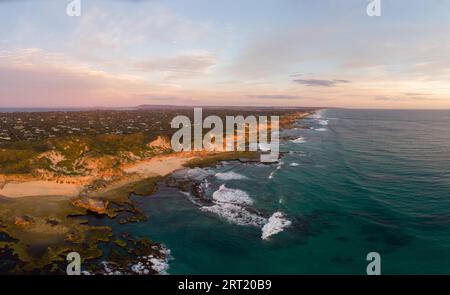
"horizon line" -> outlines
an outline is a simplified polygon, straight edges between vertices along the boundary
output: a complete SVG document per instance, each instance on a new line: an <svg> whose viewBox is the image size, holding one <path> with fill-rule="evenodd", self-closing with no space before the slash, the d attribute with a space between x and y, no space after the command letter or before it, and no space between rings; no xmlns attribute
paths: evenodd
<svg viewBox="0 0 450 295"><path fill-rule="evenodd" d="M63 109L72 110L124 110L128 109L137 110L142 109L161 108L165 107L170 108L236 108L288 108L297 109L295 108L313 109L336 109L359 110L418 110L441 111L450 111L450 108L384 108L376 107L372 108L368 107L336 107L316 106L312 107L308 106L285 106L263 105L258 106L224 105L167 105L157 104L153 105L149 104L142 104L144 105L132 106L116 106L112 107L98 106L59 106L55 107L43 106L35 107L37 106L23 107L24 106L16 107L6 107L0 106L0 110L15 110L13 109L22 110L32 109L39 110L46 110L44 109L53 110Z"/></svg>

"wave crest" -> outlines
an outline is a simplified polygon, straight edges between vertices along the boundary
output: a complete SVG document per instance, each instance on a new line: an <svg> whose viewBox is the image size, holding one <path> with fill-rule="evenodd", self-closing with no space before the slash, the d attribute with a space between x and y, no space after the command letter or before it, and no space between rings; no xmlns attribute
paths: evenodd
<svg viewBox="0 0 450 295"><path fill-rule="evenodd" d="M296 143L305 143L306 141L304 137L300 136L299 138L292 140L291 141L291 142Z"/></svg>
<svg viewBox="0 0 450 295"><path fill-rule="evenodd" d="M219 189L220 190L215 191L212 196L215 202L226 203L248 205L252 205L254 201L250 198L246 192L238 189L232 189L228 188L223 184L222 184Z"/></svg>
<svg viewBox="0 0 450 295"><path fill-rule="evenodd" d="M230 172L219 172L215 174L216 175L214 176L220 180L228 181L226 180L240 180L247 179L247 177L245 176L232 171L228 171Z"/></svg>
<svg viewBox="0 0 450 295"><path fill-rule="evenodd" d="M317 128L313 130L318 131L323 132L328 130L325 128Z"/></svg>
<svg viewBox="0 0 450 295"><path fill-rule="evenodd" d="M229 203L218 203L212 206L205 206L200 208L201 210L217 214L231 223L239 225L250 225L259 227L264 225L267 221L267 219L252 213L247 210L241 206Z"/></svg>
<svg viewBox="0 0 450 295"><path fill-rule="evenodd" d="M284 217L283 213L278 211L279 212L276 212L269 218L267 223L263 226L261 238L264 240L268 239L271 236L283 231L285 227L289 227L292 223L292 222L284 218Z"/></svg>

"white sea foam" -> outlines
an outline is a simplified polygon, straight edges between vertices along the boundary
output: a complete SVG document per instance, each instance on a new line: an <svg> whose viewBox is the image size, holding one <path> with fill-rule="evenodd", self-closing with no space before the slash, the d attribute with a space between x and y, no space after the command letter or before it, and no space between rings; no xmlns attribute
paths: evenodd
<svg viewBox="0 0 450 295"><path fill-rule="evenodd" d="M305 143L306 141L304 137L300 137L298 138L290 141L294 143L300 143L298 144L302 143Z"/></svg>
<svg viewBox="0 0 450 295"><path fill-rule="evenodd" d="M327 126L328 124L328 120L319 120L318 122L320 125Z"/></svg>
<svg viewBox="0 0 450 295"><path fill-rule="evenodd" d="M110 262L106 261L103 261L99 264L103 266L104 273L107 275L121 275L124 274L120 271L116 270L114 270L114 264Z"/></svg>
<svg viewBox="0 0 450 295"><path fill-rule="evenodd" d="M271 236L283 231L285 227L289 227L292 223L292 222L284 218L284 217L283 213L279 212L275 212L268 220L266 224L262 227L262 233L261 238L264 240L268 239Z"/></svg>
<svg viewBox="0 0 450 295"><path fill-rule="evenodd" d="M281 162L277 165L276 170L272 171L269 176L268 179L273 179L274 175L275 175L276 171L281 170L282 166L282 165L285 163Z"/></svg>
<svg viewBox="0 0 450 295"><path fill-rule="evenodd" d="M235 189L227 188L224 184L220 186L219 190L215 191L212 196L214 200L214 201L222 203L240 204L245 205L249 205L253 204L253 200L250 198L246 192L238 189Z"/></svg>
<svg viewBox="0 0 450 295"><path fill-rule="evenodd" d="M152 255L148 255L150 256L146 256L140 257L140 260L143 260L135 264L131 265L130 269L132 273L140 275L146 275L150 274L150 269L152 269L158 273L159 274L164 275L168 274L167 272L169 268L168 259L169 258L161 258L155 257Z"/></svg>
<svg viewBox="0 0 450 295"><path fill-rule="evenodd" d="M191 179L196 179L200 180L205 178L212 174L213 173L211 170L199 168L197 167L195 168L189 169L187 172L187 177Z"/></svg>
<svg viewBox="0 0 450 295"><path fill-rule="evenodd" d="M149 273L148 269L149 263L147 263L150 262L150 267L159 274L162 275L166 275L168 274L169 264L168 262L174 258L171 255L171 250L162 245L162 247L160 250L161 253L164 254L164 258L162 258L156 257L152 255L142 257L149 262L145 263L143 264L145 268L141 269L141 274L147 274ZM141 263L140 261L138 264Z"/></svg>
<svg viewBox="0 0 450 295"><path fill-rule="evenodd" d="M323 132L328 130L325 128L317 128L313 130L318 131Z"/></svg>
<svg viewBox="0 0 450 295"><path fill-rule="evenodd" d="M318 119L321 119L322 118L323 110L319 110L317 111L313 114L309 117L311 118Z"/></svg>
<svg viewBox="0 0 450 295"><path fill-rule="evenodd" d="M276 212L268 219L250 211L246 207L247 205L251 205L253 202L246 192L236 189L227 188L223 184L217 191L213 193L213 199L214 205L210 206L204 206L200 207L200 210L216 214L231 223L239 225L260 227L262 230L261 238L265 240L274 235L282 231L287 227L291 225L291 221L285 218L282 212ZM282 197L278 202L283 203ZM157 265L154 262L153 265Z"/></svg>
<svg viewBox="0 0 450 295"><path fill-rule="evenodd" d="M136 274L143 275L148 275L149 273L149 271L145 264L141 263L143 262L138 262L138 263L131 266L131 271Z"/></svg>
<svg viewBox="0 0 450 295"><path fill-rule="evenodd" d="M196 167L197 168L185 169L177 171L176 171L171 175L176 178L187 179L202 180L211 175L214 174L213 170L209 169L205 169Z"/></svg>
<svg viewBox="0 0 450 295"><path fill-rule="evenodd" d="M228 171L230 172L220 172L215 174L215 177L219 179L220 180L225 180L223 181L232 180L238 180L247 179L247 177L245 176L232 171Z"/></svg>
<svg viewBox="0 0 450 295"><path fill-rule="evenodd" d="M109 275L126 275L130 274L145 275L149 275L152 270L162 275L166 275L169 268L169 260L173 259L171 255L170 256L171 251L164 246L158 250L165 256L161 257L155 257L154 255L142 256L138 257L138 261L134 264L130 264L125 268L113 262L103 261L100 263L103 267L104 274ZM151 247L156 250L159 249L155 246ZM90 274L88 271L86 274Z"/></svg>
<svg viewBox="0 0 450 295"><path fill-rule="evenodd" d="M280 161L279 164L278 164L276 169L279 170L281 169L284 164L284 162L282 161Z"/></svg>
<svg viewBox="0 0 450 295"><path fill-rule="evenodd" d="M290 163L289 166L295 167L301 165L298 163Z"/></svg>
<svg viewBox="0 0 450 295"><path fill-rule="evenodd" d="M232 223L240 225L249 225L261 227L267 222L267 219L249 211L244 206L252 205L253 201L246 192L238 189L233 189L225 187L225 185L221 185L219 189L212 194L214 205L210 206L204 206L200 208L203 211L214 213Z"/></svg>
<svg viewBox="0 0 450 295"><path fill-rule="evenodd" d="M152 269L162 275L167 275L168 273L169 265L167 259L163 259L152 257L148 259L152 264Z"/></svg>
<svg viewBox="0 0 450 295"><path fill-rule="evenodd" d="M259 227L264 225L268 220L264 218L255 214L251 213L243 207L235 204L227 203L219 203L219 202L212 206L205 206L200 208L201 210L217 214L231 223L239 225L250 225Z"/></svg>

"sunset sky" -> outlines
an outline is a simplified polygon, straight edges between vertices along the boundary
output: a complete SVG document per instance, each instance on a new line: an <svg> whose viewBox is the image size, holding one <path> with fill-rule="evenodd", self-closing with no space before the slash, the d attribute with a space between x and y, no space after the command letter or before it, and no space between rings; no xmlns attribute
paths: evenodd
<svg viewBox="0 0 450 295"><path fill-rule="evenodd" d="M184 0L175 1L131 0L81 0L81 17L71 17L66 14L66 6L70 0L0 0L0 107L121 107L145 104L196 105L239 105L314 106L368 108L450 108L450 0L382 0L382 16L370 18L366 13L367 0L244 0L240 1Z"/></svg>

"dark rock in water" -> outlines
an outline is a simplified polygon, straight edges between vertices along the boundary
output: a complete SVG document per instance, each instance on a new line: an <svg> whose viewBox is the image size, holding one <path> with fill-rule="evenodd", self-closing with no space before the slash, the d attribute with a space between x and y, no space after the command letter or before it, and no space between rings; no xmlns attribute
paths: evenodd
<svg viewBox="0 0 450 295"><path fill-rule="evenodd" d="M121 237L128 240L128 241L132 241L131 234L127 232L123 232L121 235Z"/></svg>
<svg viewBox="0 0 450 295"><path fill-rule="evenodd" d="M162 246L149 240L144 238L135 240L128 235L127 240L118 239L114 241L112 247L106 260L98 262L99 261L92 261L87 265L83 274L88 275L142 275L166 274L168 267L167 263L170 258L170 251ZM125 251L126 255L124 255L123 251ZM118 249L114 248L115 245Z"/></svg>
<svg viewBox="0 0 450 295"><path fill-rule="evenodd" d="M205 198L205 193L204 188L202 184L203 179L189 179L184 178L168 177L165 183L167 186L177 188L181 191L188 194L192 197L194 202L202 206L213 205L212 200Z"/></svg>
<svg viewBox="0 0 450 295"><path fill-rule="evenodd" d="M10 248L6 247L4 248L0 248L0 273L5 274L9 274L7 273L13 274L14 272L15 267L19 264L24 264L13 254L13 250ZM0 241L2 241L1 233L0 233Z"/></svg>
<svg viewBox="0 0 450 295"><path fill-rule="evenodd" d="M123 240L119 239L116 239L114 242L115 244L121 247L126 247L127 243Z"/></svg>
<svg viewBox="0 0 450 295"><path fill-rule="evenodd" d="M56 219L52 218L48 218L47 220L46 218L46 223L52 226L56 226L56 225L60 224L60 221Z"/></svg>
<svg viewBox="0 0 450 295"><path fill-rule="evenodd" d="M113 218L119 218L118 223L121 224L131 223L148 220L147 216L137 209L134 203L134 202L124 204L120 209L115 209L115 213L116 213Z"/></svg>
<svg viewBox="0 0 450 295"><path fill-rule="evenodd" d="M0 232L0 242L13 242L18 240L14 239L8 235L8 234L4 232Z"/></svg>
<svg viewBox="0 0 450 295"><path fill-rule="evenodd" d="M68 241L74 243L78 243L82 242L83 239L82 238L79 234L72 232L71 232L67 234L65 238L65 241Z"/></svg>

